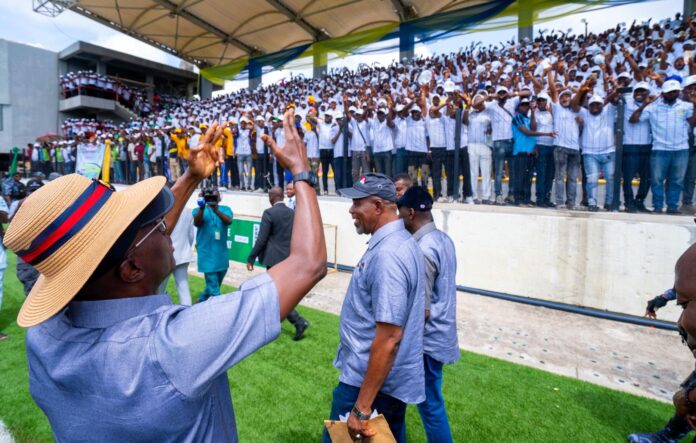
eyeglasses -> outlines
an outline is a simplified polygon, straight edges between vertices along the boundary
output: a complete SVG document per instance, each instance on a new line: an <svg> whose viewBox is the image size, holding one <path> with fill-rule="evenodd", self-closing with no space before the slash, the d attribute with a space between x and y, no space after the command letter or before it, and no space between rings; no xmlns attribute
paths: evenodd
<svg viewBox="0 0 696 443"><path fill-rule="evenodd" d="M131 252L137 248L153 233L157 230L164 235L167 231L167 225L165 219L161 218L154 223L156 223L152 229L140 240L128 251Z"/></svg>

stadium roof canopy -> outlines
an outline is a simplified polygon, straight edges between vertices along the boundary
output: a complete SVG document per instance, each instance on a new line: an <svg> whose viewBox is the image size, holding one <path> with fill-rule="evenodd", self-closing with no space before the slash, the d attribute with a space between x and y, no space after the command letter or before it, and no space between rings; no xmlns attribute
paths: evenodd
<svg viewBox="0 0 696 443"><path fill-rule="evenodd" d="M155 46L201 67L219 65L247 56L257 56L381 26L391 23L396 23L485 2L485 0L378 0L257 0L249 1L227 0L82 0L71 5L69 9Z"/></svg>

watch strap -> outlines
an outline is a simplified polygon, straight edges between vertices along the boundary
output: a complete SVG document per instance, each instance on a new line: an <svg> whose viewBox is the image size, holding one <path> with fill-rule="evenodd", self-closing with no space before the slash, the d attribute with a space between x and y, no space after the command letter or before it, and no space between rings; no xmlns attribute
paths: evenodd
<svg viewBox="0 0 696 443"><path fill-rule="evenodd" d="M318 180L316 174L310 170L306 170L297 174L293 176L293 183L300 181L304 181L308 182L312 186L317 186Z"/></svg>
<svg viewBox="0 0 696 443"><path fill-rule="evenodd" d="M353 406L352 411L353 414L357 416L357 418L363 421L368 420L370 419L371 415L372 414L365 414L360 411L356 406Z"/></svg>

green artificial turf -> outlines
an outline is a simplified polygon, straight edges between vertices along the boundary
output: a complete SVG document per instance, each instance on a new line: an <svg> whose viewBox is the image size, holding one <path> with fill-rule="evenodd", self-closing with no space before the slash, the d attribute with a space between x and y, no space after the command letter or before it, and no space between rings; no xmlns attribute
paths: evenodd
<svg viewBox="0 0 696 443"><path fill-rule="evenodd" d="M458 364L445 367L444 390L455 442L552 442L573 441L596 442L623 442L629 432L659 430L671 415L673 408L669 405L519 365L463 351ZM332 390L339 376L332 363L338 340L338 317L301 306L298 310L312 322L304 340L292 342L293 327L284 321L280 338L229 371L240 442L315 442L320 440L323 419L328 418ZM8 268L5 273L4 300L0 316L0 329L11 336L0 344L0 416L18 442L43 442L52 440L47 420L29 396L23 330L16 325L15 318L24 297L14 269L14 256L10 254ZM408 441L426 442L416 407L410 406L408 412ZM191 277L191 288L195 298L203 289L203 279ZM167 288L175 294L173 280Z"/></svg>

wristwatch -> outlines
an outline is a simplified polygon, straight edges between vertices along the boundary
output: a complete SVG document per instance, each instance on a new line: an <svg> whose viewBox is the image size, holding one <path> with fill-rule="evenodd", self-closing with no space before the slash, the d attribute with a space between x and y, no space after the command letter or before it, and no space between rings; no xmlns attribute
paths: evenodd
<svg viewBox="0 0 696 443"><path fill-rule="evenodd" d="M353 406L352 411L352 412L358 419L362 421L369 420L371 416L371 414L365 414L360 411L356 406Z"/></svg>
<svg viewBox="0 0 696 443"><path fill-rule="evenodd" d="M308 183L313 187L316 187L318 184L318 180L316 174L310 170L306 170L293 176L293 184L299 181L304 181Z"/></svg>

